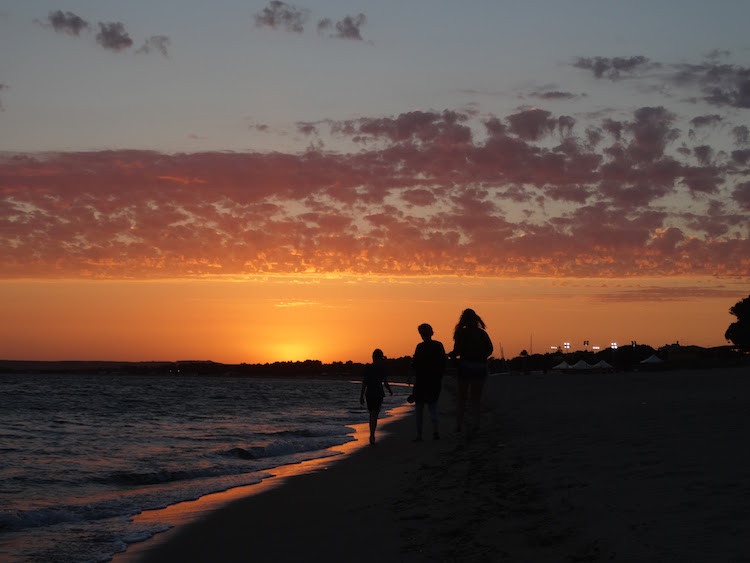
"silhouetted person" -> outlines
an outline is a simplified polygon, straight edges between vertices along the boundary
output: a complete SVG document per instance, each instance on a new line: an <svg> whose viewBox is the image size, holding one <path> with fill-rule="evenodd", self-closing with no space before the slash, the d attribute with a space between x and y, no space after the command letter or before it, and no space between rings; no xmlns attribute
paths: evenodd
<svg viewBox="0 0 750 563"><path fill-rule="evenodd" d="M428 324L421 324L417 329L423 340L416 347L413 358L413 367L415 371L415 382L412 395L415 403L416 425L416 441L421 441L423 432L423 416L425 403L427 405L432 423L433 439L439 439L439 422L438 401L441 390L442 378L446 363L446 353L442 343L432 339L434 329Z"/></svg>
<svg viewBox="0 0 750 563"><path fill-rule="evenodd" d="M479 429L480 423L480 409L482 392L488 373L487 360L494 349L490 338L485 330L486 326L482 319L471 309L465 309L462 314L454 330L454 348L450 356L458 359L458 386L456 416L456 423L457 431L461 432L467 396L470 400L472 423L471 431Z"/></svg>
<svg viewBox="0 0 750 563"><path fill-rule="evenodd" d="M385 393L384 394L383 385L387 388L391 396L394 395L387 380L387 373L384 361L385 357L383 353L380 349L375 349L372 355L373 363L365 365L361 389L360 403L364 404L366 399L367 407L369 412L370 444L374 444L375 440L375 433L379 414Z"/></svg>

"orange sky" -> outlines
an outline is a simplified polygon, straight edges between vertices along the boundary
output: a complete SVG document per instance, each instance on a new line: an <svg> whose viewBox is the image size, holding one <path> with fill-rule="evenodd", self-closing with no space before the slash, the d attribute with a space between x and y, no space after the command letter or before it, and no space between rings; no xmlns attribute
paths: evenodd
<svg viewBox="0 0 750 563"><path fill-rule="evenodd" d="M727 309L747 294L746 286L707 278L632 280L568 280L564 282L547 279L506 280L446 277L419 278L357 277L267 276L236 280L146 281L0 281L0 359L82 360L212 360L227 363L262 363L280 360L367 361L373 348L380 347L391 357L410 355L419 339L416 328L422 322L433 324L435 335L450 349L452 329L463 307L472 306L485 320L499 356L501 344L506 357L513 357L524 349L543 353L567 340L580 350L584 339L605 348L612 341L629 343L633 340L656 347L673 342L709 346L724 344L723 333L733 320Z"/></svg>
<svg viewBox="0 0 750 563"><path fill-rule="evenodd" d="M728 309L750 293L750 69L741 29L747 8L680 10L676 1L643 10L621 3L596 3L596 9L574 12L560 2L543 22L529 3L455 3L434 11L372 2L360 18L334 11L325 3L198 6L184 19L142 4L64 12L50 0L12 3L0 15L0 121L0 359L168 360L199 359L233 363L284 360L365 361L376 346L390 356L411 355L418 340L416 325L429 321L449 349L453 326L463 308L472 307L486 320L494 344L510 358L524 349L541 353L568 342L574 347L636 341L657 347L669 343L720 345L731 321Z"/></svg>

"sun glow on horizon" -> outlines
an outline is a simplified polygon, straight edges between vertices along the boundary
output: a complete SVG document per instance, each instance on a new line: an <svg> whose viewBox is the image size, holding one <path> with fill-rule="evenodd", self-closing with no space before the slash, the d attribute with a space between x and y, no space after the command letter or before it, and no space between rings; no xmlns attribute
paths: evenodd
<svg viewBox="0 0 750 563"><path fill-rule="evenodd" d="M463 308L472 307L484 318L499 357L501 344L506 357L514 357L524 350L542 353L568 340L577 348L586 340L602 346L612 341L629 342L633 340L656 347L675 342L705 346L722 345L724 332L733 319L727 310L749 292L744 284L710 279L674 280L587 280L447 278L325 277L296 276L234 281L204 280L117 282L70 281L62 282L0 282L0 359L150 361L211 360L223 363L271 363L278 361L368 362L373 348L381 348L389 358L411 355L420 338L415 327L424 322L432 324L436 338L451 350L453 326Z"/></svg>

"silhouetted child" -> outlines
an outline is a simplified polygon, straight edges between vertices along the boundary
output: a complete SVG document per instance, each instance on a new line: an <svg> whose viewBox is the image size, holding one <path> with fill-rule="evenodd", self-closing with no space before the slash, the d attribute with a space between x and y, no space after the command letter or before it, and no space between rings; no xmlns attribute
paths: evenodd
<svg viewBox="0 0 750 563"><path fill-rule="evenodd" d="M361 389L360 403L364 404L366 399L367 407L369 412L370 444L374 444L375 440L375 433L379 414L385 393L384 394L383 385L387 388L391 396L394 395L387 380L387 373L384 361L385 357L383 353L380 349L375 349L372 355L373 363L365 365Z"/></svg>
<svg viewBox="0 0 750 563"><path fill-rule="evenodd" d="M415 371L415 382L412 395L415 403L416 425L417 434L416 441L421 441L423 432L423 416L425 403L428 407L432 423L433 439L440 439L439 424L438 401L441 390L443 373L446 366L446 353L442 343L432 339L433 333L432 327L425 323L418 326L418 331L424 341L416 346L412 364Z"/></svg>

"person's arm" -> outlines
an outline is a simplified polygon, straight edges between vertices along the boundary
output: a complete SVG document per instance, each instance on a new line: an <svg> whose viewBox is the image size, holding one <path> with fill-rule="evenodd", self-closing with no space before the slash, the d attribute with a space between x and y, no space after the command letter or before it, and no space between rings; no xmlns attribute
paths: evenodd
<svg viewBox="0 0 750 563"><path fill-rule="evenodd" d="M490 357L494 349L491 339L488 333L485 330L484 334L486 342L487 351L486 356L488 358Z"/></svg>
<svg viewBox="0 0 750 563"><path fill-rule="evenodd" d="M440 372L442 375L445 371L447 366L447 362L446 353L444 347L441 342L439 348L440 358L439 369L440 367Z"/></svg>
<svg viewBox="0 0 750 563"><path fill-rule="evenodd" d="M363 378L361 387L360 400L360 404L364 404L365 400L366 380L364 376Z"/></svg>

